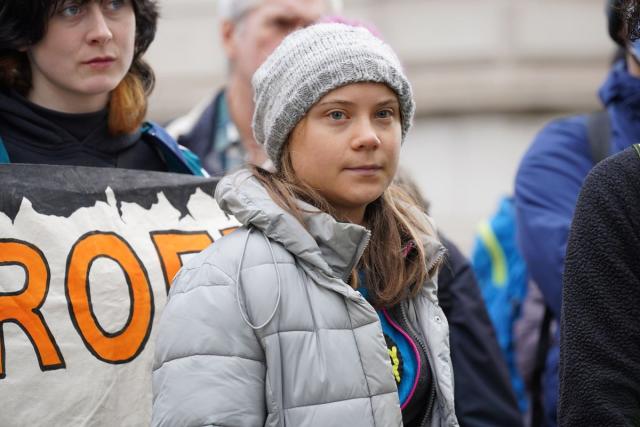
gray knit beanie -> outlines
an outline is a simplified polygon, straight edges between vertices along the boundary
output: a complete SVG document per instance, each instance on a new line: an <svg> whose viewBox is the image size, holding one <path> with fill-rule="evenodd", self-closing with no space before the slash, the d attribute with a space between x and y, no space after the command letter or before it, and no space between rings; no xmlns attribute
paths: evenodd
<svg viewBox="0 0 640 427"><path fill-rule="evenodd" d="M253 77L255 108L253 119L253 130L256 141L265 146L267 155L279 170L282 148L290 133L311 107L330 91L348 84L362 82L375 82L387 84L398 95L401 111L403 141L411 125L415 107L409 82L403 73L399 59L388 45L373 35L365 28L332 23L314 25L288 35L256 72Z"/></svg>

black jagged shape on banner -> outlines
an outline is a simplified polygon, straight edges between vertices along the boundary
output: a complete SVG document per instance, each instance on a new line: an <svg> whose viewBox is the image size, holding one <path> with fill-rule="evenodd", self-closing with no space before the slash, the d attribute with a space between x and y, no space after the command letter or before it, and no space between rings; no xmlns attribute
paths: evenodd
<svg viewBox="0 0 640 427"><path fill-rule="evenodd" d="M32 203L34 210L40 214L69 217L80 208L92 207L98 202L107 202L106 188L112 188L120 215L123 202L135 203L148 210L158 201L158 194L163 193L170 203L181 213L181 217L188 215L187 203L198 188L205 193L213 196L218 178L204 178L178 174L109 168L15 164L0 165L0 210L14 222L24 198Z"/></svg>

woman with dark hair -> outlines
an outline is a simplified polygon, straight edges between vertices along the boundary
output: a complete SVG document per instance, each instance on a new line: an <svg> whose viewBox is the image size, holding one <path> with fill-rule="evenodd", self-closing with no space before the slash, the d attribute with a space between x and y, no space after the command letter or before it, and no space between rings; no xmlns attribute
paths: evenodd
<svg viewBox="0 0 640 427"><path fill-rule="evenodd" d="M191 153L181 148L157 125L143 122L147 107L147 97L154 86L154 74L142 57L156 34L157 8L155 0L4 0L0 6L0 163L27 163L126 168L201 174L199 163Z"/></svg>

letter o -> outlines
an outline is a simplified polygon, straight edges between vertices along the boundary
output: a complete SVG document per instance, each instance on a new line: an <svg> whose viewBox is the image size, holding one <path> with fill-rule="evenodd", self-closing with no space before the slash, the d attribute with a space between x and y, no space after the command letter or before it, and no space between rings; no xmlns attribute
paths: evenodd
<svg viewBox="0 0 640 427"><path fill-rule="evenodd" d="M153 295L147 272L140 260L126 241L114 233L92 232L81 237L73 247L67 260L67 271L65 285L65 291L71 320L88 350L97 358L108 363L119 364L131 361L143 350L150 335L154 312ZM125 274L130 297L130 312L125 326L117 333L107 333L100 325L93 310L89 288L89 275L92 263L99 258L108 258L117 263Z"/></svg>

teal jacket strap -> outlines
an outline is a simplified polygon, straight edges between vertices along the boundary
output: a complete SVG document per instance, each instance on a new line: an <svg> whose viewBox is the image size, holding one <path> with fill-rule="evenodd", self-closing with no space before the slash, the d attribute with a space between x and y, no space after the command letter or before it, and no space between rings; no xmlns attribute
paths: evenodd
<svg viewBox="0 0 640 427"><path fill-rule="evenodd" d="M3 142L1 136L0 139L0 164L7 164L11 163L10 159Z"/></svg>
<svg viewBox="0 0 640 427"><path fill-rule="evenodd" d="M161 127L151 122L145 122L142 127L142 134L160 153L166 162L170 172L184 173L199 176L208 176L207 172L203 169L197 156L185 147L181 146Z"/></svg>

